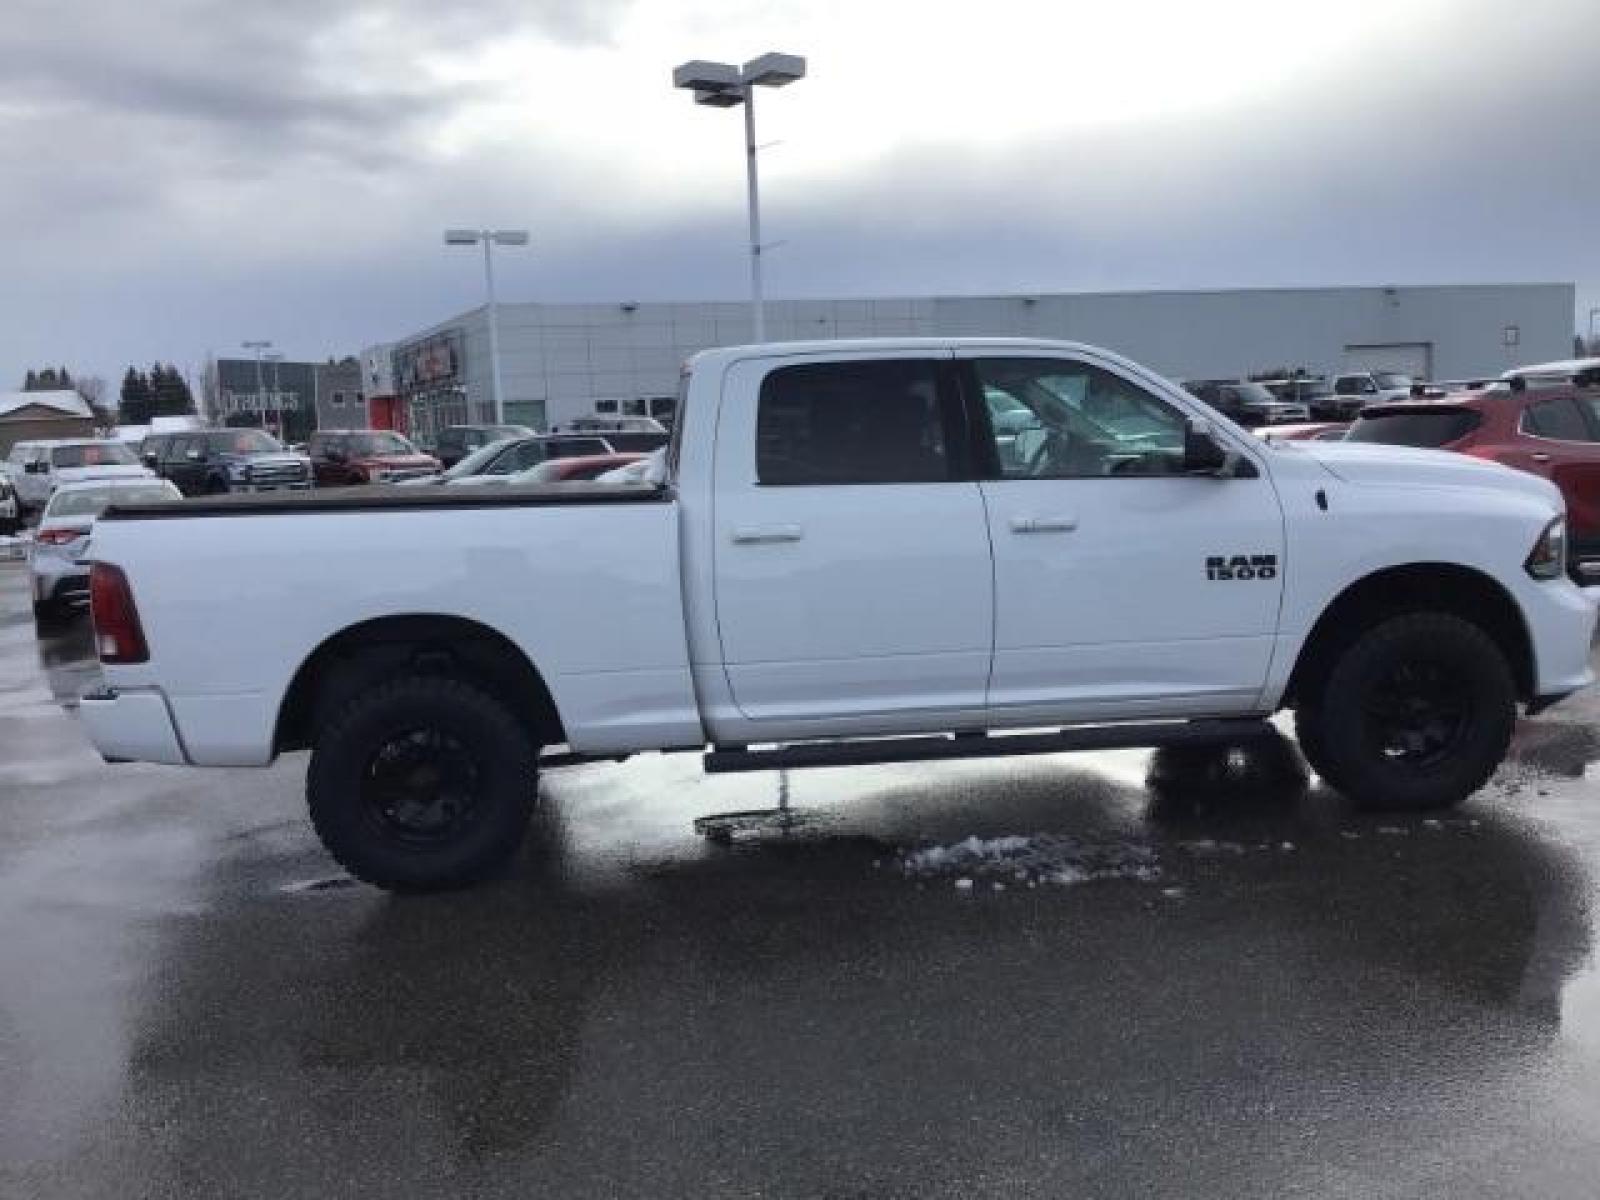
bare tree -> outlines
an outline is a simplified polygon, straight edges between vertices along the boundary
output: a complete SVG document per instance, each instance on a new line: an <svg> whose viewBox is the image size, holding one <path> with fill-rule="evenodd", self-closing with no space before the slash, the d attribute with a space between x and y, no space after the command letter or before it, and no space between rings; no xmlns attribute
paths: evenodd
<svg viewBox="0 0 1600 1200"><path fill-rule="evenodd" d="M99 376L78 376L73 381L73 388L77 393L91 408L97 427L107 431L116 425L116 414L103 403L107 385L104 378Z"/></svg>

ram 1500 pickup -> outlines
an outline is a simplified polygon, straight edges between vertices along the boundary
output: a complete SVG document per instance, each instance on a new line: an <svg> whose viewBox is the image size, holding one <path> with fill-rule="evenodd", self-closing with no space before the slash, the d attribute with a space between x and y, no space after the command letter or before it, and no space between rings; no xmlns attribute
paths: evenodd
<svg viewBox="0 0 1600 1200"><path fill-rule="evenodd" d="M770 345L703 351L686 364L674 438L660 467L644 484L478 489L364 489L281 497L235 496L108 512L92 539L92 607L104 681L81 702L82 719L105 758L210 766L266 765L282 752L309 748L309 815L328 849L352 874L383 887L416 890L466 885L504 868L526 828L541 767L656 750L702 751L711 771L1235 740L1291 708L1304 757L1327 782L1360 803L1414 809L1454 804L1482 786L1505 754L1519 704L1538 709L1589 683L1595 601L1566 577L1563 501L1549 482L1484 461L1433 451L1315 442L1262 443L1165 379L1104 350L1052 341L916 339ZM214 586L192 586L198 563Z"/></svg>

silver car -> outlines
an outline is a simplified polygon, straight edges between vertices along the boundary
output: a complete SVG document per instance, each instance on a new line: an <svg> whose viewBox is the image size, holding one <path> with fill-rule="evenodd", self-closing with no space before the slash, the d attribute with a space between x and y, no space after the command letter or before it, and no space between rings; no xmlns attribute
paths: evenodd
<svg viewBox="0 0 1600 1200"><path fill-rule="evenodd" d="M171 483L162 479L103 479L58 485L50 498L34 536L29 557L34 613L41 626L55 623L87 605L89 598L89 567L83 560L95 518L112 504L145 504L182 500L182 493Z"/></svg>

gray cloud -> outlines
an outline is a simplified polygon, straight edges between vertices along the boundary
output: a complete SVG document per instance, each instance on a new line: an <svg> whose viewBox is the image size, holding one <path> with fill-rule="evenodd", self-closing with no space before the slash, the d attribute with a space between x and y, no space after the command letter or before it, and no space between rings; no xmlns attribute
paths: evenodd
<svg viewBox="0 0 1600 1200"><path fill-rule="evenodd" d="M566 44L603 46L626 4L467 2L442 11L416 0L334 9L305 0L250 7L210 0L143 8L79 0L98 19L68 31L56 5L32 4L0 34L0 50L14 66L0 83L0 130L11 158L0 223L15 235L0 311L8 330L0 387L30 363L62 360L108 373L157 356L190 364L247 336L270 336L290 353L317 357L408 332L479 302L481 283L473 259L438 246L443 224L479 219L524 221L535 230L532 251L502 257L503 294L514 299L739 298L745 289L741 193L734 164L686 208L649 204L650 182L621 163L581 163L549 149L535 128L517 145L464 150L442 163L417 147L428 130L494 94L410 69L420 48L468 48L517 28ZM1578 281L1581 308L1600 303L1600 240L1593 236L1593 202L1600 194L1589 0L1540 0L1511 13L1489 0L1469 0L1428 43L1370 46L1249 106L1195 107L1160 122L1050 135L1004 148L941 139L933 128L915 145L887 145L877 162L821 179L793 175L780 147L767 158L766 216L770 235L788 242L768 259L774 295L895 294L1537 279ZM646 197L625 215L584 199L619 191ZM1004 113L1004 90L973 99Z"/></svg>

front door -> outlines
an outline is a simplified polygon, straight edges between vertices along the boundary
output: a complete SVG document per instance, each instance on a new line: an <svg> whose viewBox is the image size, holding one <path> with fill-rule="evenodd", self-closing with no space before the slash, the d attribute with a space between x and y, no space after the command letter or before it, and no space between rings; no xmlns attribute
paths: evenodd
<svg viewBox="0 0 1600 1200"><path fill-rule="evenodd" d="M1265 681L1276 630L1284 557L1283 519L1271 480L1257 469L1248 477L1190 477L1180 471L1188 413L1107 361L984 352L963 367L975 417L989 422L994 449L983 484L995 563L996 639L989 703L995 725L1250 711Z"/></svg>
<svg viewBox="0 0 1600 1200"><path fill-rule="evenodd" d="M737 709L753 722L786 722L786 736L802 736L804 720L851 717L888 726L920 713L967 712L982 720L992 638L992 576L983 502L972 474L952 360L923 352L844 361L747 361L734 365L725 380L716 434L714 518L716 613L727 680Z"/></svg>

